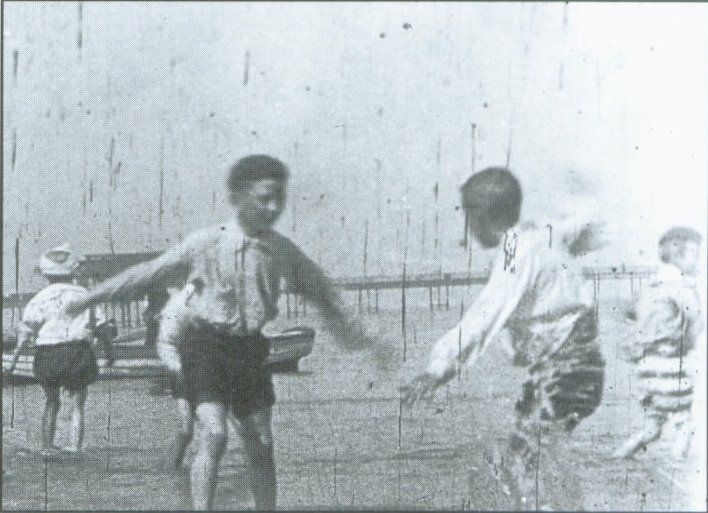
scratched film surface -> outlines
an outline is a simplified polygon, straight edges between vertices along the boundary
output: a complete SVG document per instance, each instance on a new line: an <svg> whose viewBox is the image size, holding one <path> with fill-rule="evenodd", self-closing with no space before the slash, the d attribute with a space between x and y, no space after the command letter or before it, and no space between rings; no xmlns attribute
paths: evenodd
<svg viewBox="0 0 708 513"><path fill-rule="evenodd" d="M161 252L195 230L231 216L224 180L229 166L244 154L267 153L283 160L291 169L287 206L276 227L344 286L343 298L370 331L394 347L399 365L386 376L377 375L366 355L339 352L313 309L295 295L283 295L274 329L309 325L318 332L312 353L300 361L298 372L274 375L277 401L272 414L281 509L508 509L486 463L487 447L507 435L524 372L511 364L500 342L440 390L431 404L403 410L398 387L422 369L433 343L453 326L479 293L494 254L466 238L458 188L470 174L490 166L509 166L525 188L522 216L544 225L581 204L592 208L611 234L611 243L582 259L598 300L599 338L607 364L603 404L575 432L566 456L584 490L587 510L682 510L706 508L705 331L691 358L700 363L693 406L696 432L686 460L671 457L671 432L630 461L610 460L611 451L645 423L630 364L620 357L620 346L632 335L625 309L649 282L658 263L657 240L672 225L691 226L706 235L706 95L708 75L705 5L316 3L4 3L3 7L3 351L7 353L24 305L45 283L36 268L41 253L66 241L86 256ZM39 385L3 382L2 509L183 509L189 506L189 474L164 471L162 462L177 419L171 397L150 392L155 378L137 376L132 379L102 380L91 386L86 406L85 454L79 459L45 461L32 451L39 446L43 394ZM251 508L243 452L233 435L220 469L215 502L216 509ZM108 305L121 333L141 328L143 303ZM63 444L71 418L65 407L59 413L57 441ZM705 292L705 252L703 248L698 290Z"/></svg>

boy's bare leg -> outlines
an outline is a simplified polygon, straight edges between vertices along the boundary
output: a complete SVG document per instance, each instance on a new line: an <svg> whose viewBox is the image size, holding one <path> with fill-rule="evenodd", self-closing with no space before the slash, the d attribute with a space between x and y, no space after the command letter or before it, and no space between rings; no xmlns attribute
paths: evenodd
<svg viewBox="0 0 708 513"><path fill-rule="evenodd" d="M54 444L54 440L56 429L56 422L58 413L60 406L60 387L45 385L43 388L46 398L45 406L42 419L42 446L43 450L58 449Z"/></svg>
<svg viewBox="0 0 708 513"><path fill-rule="evenodd" d="M85 402L87 397L88 387L83 387L79 389L70 391L70 395L72 406L70 440L70 444L67 449L71 452L77 453L81 451L83 443L84 433L84 410Z"/></svg>
<svg viewBox="0 0 708 513"><path fill-rule="evenodd" d="M277 489L273 445L273 440L271 428L271 408L266 408L257 411L246 417L239 417L239 432L242 438L246 457L250 467L250 485L254 500L256 510L273 511L276 506Z"/></svg>
<svg viewBox="0 0 708 513"><path fill-rule="evenodd" d="M515 503L514 508L520 510L551 511L557 508L569 511L583 508L583 494L577 478L577 473L572 464L573 456L570 452L568 443L570 433L564 431L561 423L547 422L537 422L526 420L520 423L510 436L505 449L502 453L502 462L498 469L501 482L507 486Z"/></svg>
<svg viewBox="0 0 708 513"><path fill-rule="evenodd" d="M646 426L639 432L630 437L627 441L612 454L612 458L617 459L626 459L630 458L643 447L659 438L664 423L664 419L654 416L648 416Z"/></svg>
<svg viewBox="0 0 708 513"><path fill-rule="evenodd" d="M193 461L191 471L191 486L193 505L195 510L211 510L218 472L219 463L224 453L227 442L227 434L226 417L227 409L225 405L217 402L203 402L196 407L196 415L201 424L203 432L198 450Z"/></svg>
<svg viewBox="0 0 708 513"><path fill-rule="evenodd" d="M180 468L182 464L186 450L193 438L194 424L194 411L190 402L183 398L176 398L179 421L179 427L176 435L172 452L170 459L170 466L173 468Z"/></svg>

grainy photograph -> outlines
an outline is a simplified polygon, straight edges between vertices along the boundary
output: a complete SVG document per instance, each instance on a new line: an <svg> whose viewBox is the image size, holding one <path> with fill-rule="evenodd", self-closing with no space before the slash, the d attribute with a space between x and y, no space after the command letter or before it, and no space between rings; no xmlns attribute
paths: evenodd
<svg viewBox="0 0 708 513"><path fill-rule="evenodd" d="M299 510L706 511L706 237L708 189L708 5L699 3L305 2L2 2L2 510Z"/></svg>

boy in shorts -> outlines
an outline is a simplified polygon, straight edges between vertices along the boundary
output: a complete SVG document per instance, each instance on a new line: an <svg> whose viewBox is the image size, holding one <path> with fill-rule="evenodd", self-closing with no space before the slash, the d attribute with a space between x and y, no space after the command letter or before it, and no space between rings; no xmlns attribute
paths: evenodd
<svg viewBox="0 0 708 513"><path fill-rule="evenodd" d="M659 241L661 264L655 276L644 290L635 307L636 327L632 344L625 348L628 360L636 365L636 380L642 395L641 403L645 412L645 425L612 454L616 458L629 458L651 443L659 439L665 424L674 425L679 431L673 446L673 456L678 459L685 458L691 439L692 424L690 412L693 400L693 387L692 372L695 358L692 354L703 326L703 317L696 281L702 236L692 228L676 227L667 231Z"/></svg>
<svg viewBox="0 0 708 513"><path fill-rule="evenodd" d="M275 400L271 375L265 364L269 351L268 342L261 331L265 324L276 317L282 279L317 307L327 327L347 350L373 350L378 361L385 363L390 357L390 350L376 343L344 309L337 291L321 269L292 242L272 228L284 209L289 171L283 162L266 155L253 155L240 159L230 170L227 185L235 216L226 222L192 233L184 242L151 261L138 265L99 285L87 298L72 305L71 311L80 311L105 299L138 297L157 287L162 288L186 283L189 289L183 289L185 306L174 321L182 324L180 344L160 353L170 370L183 373L183 392L186 400L194 405L197 419L204 432L191 469L192 500L195 509L211 509L219 464L227 443L227 413L229 408L239 421L239 430L250 467L250 485L257 509L273 510L276 504L276 478L271 427L271 410Z"/></svg>
<svg viewBox="0 0 708 513"><path fill-rule="evenodd" d="M404 403L410 404L433 396L435 389L447 382L458 372L464 360L474 363L502 328L509 328L514 354L514 364L528 368L529 374L515 407L516 421L495 468L519 509L548 508L559 494L560 487L557 479L565 474L557 468L561 463L555 455L558 442L569 435L582 419L592 414L601 402L605 365L597 339L597 324L593 294L573 256L594 249L597 242L592 224L577 227L571 222L553 225L553 243L546 229L519 223L522 201L521 187L515 176L506 168L488 168L470 177L462 187L462 203L472 235L485 248L498 248L498 253L487 284L457 326L448 331L433 347L426 370L402 388ZM579 500L577 492L566 490L560 494L572 500Z"/></svg>
<svg viewBox="0 0 708 513"><path fill-rule="evenodd" d="M57 416L60 406L60 391L62 387L69 391L72 407L70 445L64 450L78 454L82 449L84 429L84 407L87 396L88 386L98 378L98 367L92 345L93 338L97 337L105 346L110 366L110 341L117 335L114 321L106 321L104 314L99 307L73 316L63 313L63 306L73 300L84 297L88 291L74 282L81 261L68 245L62 245L42 255L39 268L50 284L32 298L25 308L18 332L18 340L8 372L13 372L23 348L33 341L36 347L33 371L45 394L46 399L42 422L42 452L48 456L59 449L54 443Z"/></svg>

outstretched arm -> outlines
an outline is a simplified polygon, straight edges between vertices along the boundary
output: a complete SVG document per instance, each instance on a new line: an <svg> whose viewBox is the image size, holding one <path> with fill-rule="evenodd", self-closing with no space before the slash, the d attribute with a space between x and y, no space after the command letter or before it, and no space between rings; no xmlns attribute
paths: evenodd
<svg viewBox="0 0 708 513"><path fill-rule="evenodd" d="M290 260L292 267L290 279L293 288L316 306L323 318L327 329L335 336L335 340L344 348L351 351L356 351L370 348L375 345L374 339L369 336L358 321L350 314L346 310L343 304L338 290L332 282L316 264L293 245L293 254Z"/></svg>
<svg viewBox="0 0 708 513"><path fill-rule="evenodd" d="M192 255L196 249L194 241L188 240L183 243L170 249L160 256L154 259L134 266L96 286L83 298L70 302L65 309L69 315L75 315L88 308L108 300L118 299L123 300L143 298L153 288L163 288L185 281L191 269Z"/></svg>
<svg viewBox="0 0 708 513"><path fill-rule="evenodd" d="M489 280L476 300L466 312L460 322L439 339L432 349L427 369L402 388L404 403L412 404L419 400L432 397L435 389L448 381L454 376L457 369L465 360L472 364L483 353L496 334L502 329L522 298L532 280L533 270L533 262L531 258L521 258L516 261L515 270L504 269L503 260L496 263Z"/></svg>

